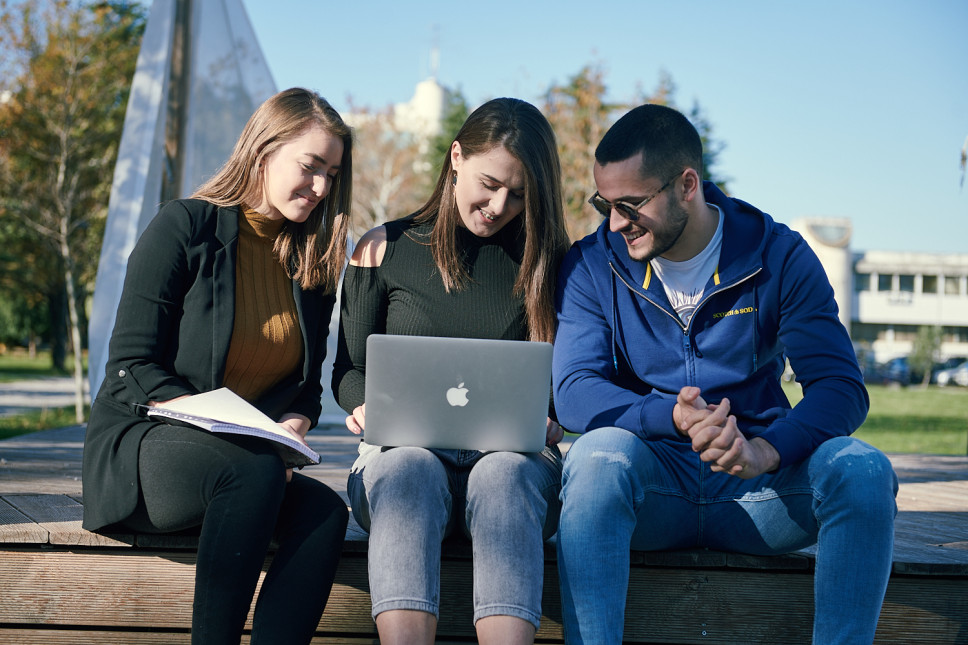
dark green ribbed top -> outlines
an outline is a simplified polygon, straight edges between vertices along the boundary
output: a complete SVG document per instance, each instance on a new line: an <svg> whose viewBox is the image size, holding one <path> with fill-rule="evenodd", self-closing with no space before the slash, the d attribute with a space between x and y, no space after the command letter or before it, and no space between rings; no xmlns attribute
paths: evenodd
<svg viewBox="0 0 968 645"><path fill-rule="evenodd" d="M384 257L379 267L348 266L343 279L338 346L332 381L333 393L341 407L349 412L364 402L366 339L372 333L523 340L528 338L522 298L511 293L520 267L524 234L519 216L491 238L479 238L463 228L459 229L459 242L470 278L460 290L446 292L429 245L430 225L415 225L407 218L386 223L387 241Z"/></svg>

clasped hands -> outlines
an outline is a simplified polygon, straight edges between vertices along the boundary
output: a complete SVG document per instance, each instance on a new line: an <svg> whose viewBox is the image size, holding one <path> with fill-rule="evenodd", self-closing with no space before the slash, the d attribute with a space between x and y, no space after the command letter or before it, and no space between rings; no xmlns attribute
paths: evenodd
<svg viewBox="0 0 968 645"><path fill-rule="evenodd" d="M693 450L698 452L702 461L709 463L713 472L724 472L747 480L775 469L779 464L779 455L773 446L765 440L757 437L748 440L739 430L734 416L730 414L730 401L725 398L718 404L707 404L700 395L700 389L696 387L683 387L678 396L673 412L673 420L678 432L691 440Z"/></svg>

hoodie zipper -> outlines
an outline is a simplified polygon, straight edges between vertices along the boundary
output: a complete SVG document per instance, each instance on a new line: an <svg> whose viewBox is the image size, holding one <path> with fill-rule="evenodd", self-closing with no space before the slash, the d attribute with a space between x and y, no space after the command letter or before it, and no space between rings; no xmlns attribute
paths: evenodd
<svg viewBox="0 0 968 645"><path fill-rule="evenodd" d="M705 294L697 305L688 325L684 324L678 315L673 315L637 288L632 286L616 268L610 259L608 263L614 275L632 292L648 302L671 318L679 325L683 332L683 346L687 353L691 351L694 355L699 356L698 349L691 342L691 324L702 307L715 295L739 285L757 275L763 269L759 268L727 285L722 285L710 292ZM617 306L613 302L613 307Z"/></svg>

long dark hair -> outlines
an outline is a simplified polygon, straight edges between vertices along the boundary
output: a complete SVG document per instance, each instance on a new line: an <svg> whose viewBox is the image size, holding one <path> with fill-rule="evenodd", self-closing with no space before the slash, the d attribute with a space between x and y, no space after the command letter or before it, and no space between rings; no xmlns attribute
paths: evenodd
<svg viewBox="0 0 968 645"><path fill-rule="evenodd" d="M524 298L530 340L550 341L554 339L555 325L553 297L558 266L569 245L563 214L561 191L561 169L554 132L547 120L533 105L515 98L498 98L483 104L468 117L455 138L465 158L485 153L500 145L523 164L525 173L524 210L520 215L525 236L523 257L513 291ZM432 223L431 244L434 258L447 291L460 289L469 276L462 262L457 235L461 220L455 202L452 161L449 149L433 193L414 216L417 222Z"/></svg>
<svg viewBox="0 0 968 645"><path fill-rule="evenodd" d="M292 88L278 93L265 101L249 119L230 157L215 175L196 190L193 197L204 199L220 206L259 205L263 198L263 185L260 167L264 159L282 146L306 132L311 127L318 126L342 140L343 152L339 171L327 196L315 207L307 220L301 223L286 221L275 242L274 251L290 277L298 282L303 289L323 288L328 294L335 291L344 262L352 193L352 131L327 101L316 93L302 88Z"/></svg>

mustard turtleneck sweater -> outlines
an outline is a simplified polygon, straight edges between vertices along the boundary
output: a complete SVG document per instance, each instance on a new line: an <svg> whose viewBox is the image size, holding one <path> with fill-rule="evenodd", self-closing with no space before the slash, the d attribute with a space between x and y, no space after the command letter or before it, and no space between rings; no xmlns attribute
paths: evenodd
<svg viewBox="0 0 968 645"><path fill-rule="evenodd" d="M251 402L302 365L304 351L291 281L273 251L273 244L285 221L281 218L276 220L270 219L244 206L240 210L236 270L236 291L234 327L227 357L224 385Z"/></svg>

